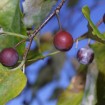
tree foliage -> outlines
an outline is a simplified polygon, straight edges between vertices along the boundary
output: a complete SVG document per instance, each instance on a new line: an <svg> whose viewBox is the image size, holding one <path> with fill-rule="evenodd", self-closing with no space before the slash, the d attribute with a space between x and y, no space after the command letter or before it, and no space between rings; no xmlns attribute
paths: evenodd
<svg viewBox="0 0 105 105"><path fill-rule="evenodd" d="M33 95L34 96L36 95L36 91L42 87L43 86L52 81L55 76L57 81L59 79L59 75L61 68L64 63L65 55L64 53L59 53L59 51L55 51L55 50L52 43L54 37L50 34L46 34L45 36L39 38L39 31L46 25L48 21L49 22L51 18L55 16L55 15L58 16L57 12L60 12L60 10L63 5L65 0L61 0L61 4L57 7L53 7L57 2L57 0L26 0L23 4L23 13L21 12L19 4L20 0L3 0L0 4L0 51L5 48L10 47L15 47L18 52L19 56L19 60L17 64L13 67L6 67L1 64L0 65L0 103L1 105L5 105L8 101L14 98L20 94L26 85L26 82L29 87L30 88L34 90ZM74 41L74 44L77 40L82 40L86 38L89 38L93 40L97 41L90 45L89 46L93 49L95 54L95 58L93 62L89 65L85 65L79 64L76 76L73 77L69 86L64 91L60 88L57 90L62 90L62 92L59 97L58 100L58 105L81 105L79 104L86 105L101 105L105 103L105 87L104 89L105 78L104 65L105 59L104 55L105 45L105 33L101 33L97 26L94 23L91 18L91 11L88 6L83 6L81 12L83 13L84 17L88 22L88 32L82 35ZM29 65L35 62L36 61L52 55L55 57L51 58L47 65L43 68L41 68L41 70L38 75L37 81L33 85L28 82L24 73L24 67ZM79 1L80 0L75 0L70 3L68 3L68 7L70 7L74 8L77 3L78 5ZM37 46L34 50L30 50L30 48L32 40L36 41L37 42ZM29 48L25 48L25 43L27 40L31 43L30 44ZM54 52L44 55L43 54L44 51L48 51L49 50L54 51ZM32 29L33 24L34 25L36 29L32 30ZM56 54L57 54L58 52L60 57L59 58ZM57 17L59 24L59 17ZM56 95L56 92L53 94ZM38 29L36 28L39 27ZM52 62L53 59L53 64Z"/></svg>

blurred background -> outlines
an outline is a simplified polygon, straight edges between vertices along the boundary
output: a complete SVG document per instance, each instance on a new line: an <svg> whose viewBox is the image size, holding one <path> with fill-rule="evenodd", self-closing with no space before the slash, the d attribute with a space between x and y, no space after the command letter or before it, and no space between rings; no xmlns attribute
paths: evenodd
<svg viewBox="0 0 105 105"><path fill-rule="evenodd" d="M27 77L28 81L27 80L27 85L21 94L16 98L7 103L6 105L56 105L58 96L62 93L62 91L66 89L70 83L72 77L75 75L76 71L76 67L77 66L73 65L74 59L78 50L79 49L87 45L88 41L87 39L83 40L78 43L78 48L76 48L76 46L75 42L71 50L65 53L60 53L37 61L29 66L26 67L26 69L25 73ZM91 18L95 24L102 18L104 13L105 13L105 0L67 0L60 12L60 17L61 23L63 28L70 33L73 37L75 39L82 35L88 31L87 26L87 21L84 17L81 11L81 10L84 5L88 5L90 7L91 11ZM51 40L52 38L58 30L59 28L58 23L56 17L53 17L49 23L40 31L40 45L43 44L43 45L45 49L43 51L43 47L40 46L40 49L38 49L44 52L43 54L45 54L50 53L48 52L54 48L50 47L52 46ZM31 50L35 50L37 48L38 44L38 42L33 41L31 48ZM105 25L103 24L102 23L99 27L100 32L104 32L105 30ZM61 0L58 0L57 4L51 9L53 10L59 4ZM22 2L24 2L24 0L20 0L20 5L22 10ZM26 46L28 43L27 41Z"/></svg>

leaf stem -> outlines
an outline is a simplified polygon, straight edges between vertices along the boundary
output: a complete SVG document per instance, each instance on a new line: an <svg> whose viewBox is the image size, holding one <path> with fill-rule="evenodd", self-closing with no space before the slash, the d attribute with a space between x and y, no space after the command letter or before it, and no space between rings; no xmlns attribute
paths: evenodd
<svg viewBox="0 0 105 105"><path fill-rule="evenodd" d="M97 28L98 27L103 23L103 19L100 19L96 24Z"/></svg>
<svg viewBox="0 0 105 105"><path fill-rule="evenodd" d="M41 56L41 57L29 60L27 60L28 62L35 61L46 58L46 57L54 55L60 53L60 51L57 51L50 53L44 56Z"/></svg>
<svg viewBox="0 0 105 105"><path fill-rule="evenodd" d="M3 35L9 35L22 38L25 39L29 38L27 37L29 36L25 36L20 34L9 32L4 31L0 34Z"/></svg>
<svg viewBox="0 0 105 105"><path fill-rule="evenodd" d="M45 57L51 56L56 54L60 53L60 51L57 51L50 53L44 56Z"/></svg>

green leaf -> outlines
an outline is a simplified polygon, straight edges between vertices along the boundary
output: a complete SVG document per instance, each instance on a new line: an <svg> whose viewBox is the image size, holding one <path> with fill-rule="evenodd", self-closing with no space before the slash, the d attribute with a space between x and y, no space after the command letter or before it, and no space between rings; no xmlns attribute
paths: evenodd
<svg viewBox="0 0 105 105"><path fill-rule="evenodd" d="M71 7L73 7L77 5L79 1L80 0L71 0L73 1L69 0L68 2L68 6Z"/></svg>
<svg viewBox="0 0 105 105"><path fill-rule="evenodd" d="M26 33L25 26L24 28L21 18L22 20L22 15L19 8L19 0L3 0L2 2L1 0L0 7L0 27L2 27L4 31L7 31L17 33L26 35ZM1 50L6 47L12 47L16 44L21 40L23 39L17 37L5 35L1 35L0 38L0 50ZM24 50L23 50L25 46L25 44L21 44L18 48L19 55L20 54L22 54Z"/></svg>
<svg viewBox="0 0 105 105"><path fill-rule="evenodd" d="M55 88L52 94L49 98L49 101L54 100L58 98L59 95L60 97L60 95L64 90L64 89L60 87L61 88L58 87L56 88Z"/></svg>
<svg viewBox="0 0 105 105"><path fill-rule="evenodd" d="M47 50L52 50L53 48L53 35L50 33L46 33L40 37L40 45L42 46L39 46L41 51L44 52Z"/></svg>
<svg viewBox="0 0 105 105"><path fill-rule="evenodd" d="M45 58L46 57L42 54L47 51L48 51L52 52L50 50L54 49L53 48L53 35L50 33L46 33L39 38L41 39L36 38L38 39L35 39L35 40L37 43L37 47L33 50L30 51L27 57L26 66L28 66L28 65L33 63L37 60ZM64 57L62 53L62 59ZM38 42L36 41L40 40L40 42ZM61 59L60 61L62 61ZM55 61L56 63L56 60Z"/></svg>
<svg viewBox="0 0 105 105"><path fill-rule="evenodd" d="M24 5L23 3L24 13L25 15L23 20L25 25L28 27L32 27L30 26L35 25L36 27L40 25L43 20L44 22L44 20L46 17L50 12L52 7L58 0L25 0Z"/></svg>
<svg viewBox="0 0 105 105"><path fill-rule="evenodd" d="M77 105L81 104L83 95L83 92L73 92L69 89L66 89L66 92L65 90L59 98L58 103L57 105Z"/></svg>
<svg viewBox="0 0 105 105"><path fill-rule="evenodd" d="M100 32L96 26L95 26L90 17L90 11L88 6L84 6L82 9L82 11L84 15L88 21L90 26L92 29L92 34L97 36L98 37L103 40L105 40L105 34L100 33Z"/></svg>
<svg viewBox="0 0 105 105"><path fill-rule="evenodd" d="M25 66L27 66L35 62L36 61L44 58L43 54L41 53L36 49L35 50L31 50L28 55L27 58L27 60L25 64L27 65Z"/></svg>
<svg viewBox="0 0 105 105"><path fill-rule="evenodd" d="M0 64L0 105L4 105L10 100L14 98L18 95L19 95L21 91L22 91L26 84L26 77L25 76L20 69L13 71L12 71L5 67Z"/></svg>
<svg viewBox="0 0 105 105"><path fill-rule="evenodd" d="M105 73L104 65L105 59L105 55L104 57L105 53L105 45L100 43L94 43L96 44L92 44L91 47L92 47L94 51L97 64L99 71L103 73L104 75Z"/></svg>
<svg viewBox="0 0 105 105"><path fill-rule="evenodd" d="M98 101L96 105L103 105L105 102L105 45L100 43L94 43L96 44L92 44L91 47L92 47L94 51L97 64L97 65L99 72L97 83L97 97Z"/></svg>
<svg viewBox="0 0 105 105"><path fill-rule="evenodd" d="M80 105L81 104L84 92L85 83L86 79L86 74L85 67L88 67L86 66L80 66L79 70L80 68L79 73L76 74L72 79L70 84L66 90L61 94L58 100L58 104L56 105Z"/></svg>

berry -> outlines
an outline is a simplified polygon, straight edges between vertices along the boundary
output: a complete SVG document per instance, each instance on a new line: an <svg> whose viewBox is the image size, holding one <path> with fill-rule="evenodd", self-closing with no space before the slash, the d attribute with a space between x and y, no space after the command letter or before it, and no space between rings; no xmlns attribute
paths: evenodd
<svg viewBox="0 0 105 105"><path fill-rule="evenodd" d="M78 61L82 64L86 64L85 65L89 64L93 61L94 57L94 53L93 50L89 47L86 47L79 49L77 53L77 57Z"/></svg>
<svg viewBox="0 0 105 105"><path fill-rule="evenodd" d="M105 25L105 13L103 16L103 21Z"/></svg>
<svg viewBox="0 0 105 105"><path fill-rule="evenodd" d="M63 30L62 30L58 32L57 32L55 36L54 37L53 43L56 49L60 50L61 51L67 51L71 49L73 45L73 39L71 35L72 34L70 34L67 32Z"/></svg>
<svg viewBox="0 0 105 105"><path fill-rule="evenodd" d="M5 66L14 66L17 62L19 57L17 51L15 49L11 48L6 48L2 50L0 54L0 60L1 64L3 64Z"/></svg>

